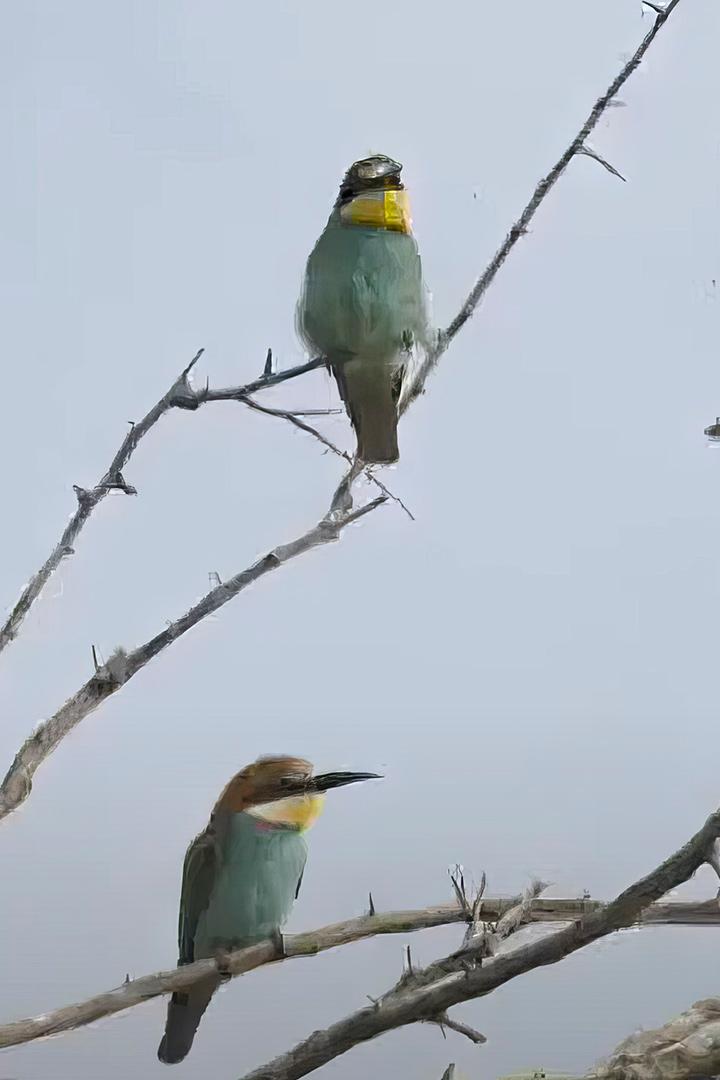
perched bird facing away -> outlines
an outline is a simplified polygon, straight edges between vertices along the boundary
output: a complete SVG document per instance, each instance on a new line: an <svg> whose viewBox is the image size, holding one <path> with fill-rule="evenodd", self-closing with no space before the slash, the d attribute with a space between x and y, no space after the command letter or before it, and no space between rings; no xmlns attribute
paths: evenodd
<svg viewBox="0 0 720 1080"><path fill-rule="evenodd" d="M233 776L214 807L207 828L190 844L184 860L179 919L179 966L213 956L220 951L244 947L277 935L289 916L300 887L307 853L303 832L312 825L321 812L326 790L377 777L371 773L341 772L312 776L312 764L302 759L285 756L262 757ZM190 1050L199 1022L220 982L220 976L214 974L183 993L174 993L169 1003L165 1032L158 1049L158 1058L169 1065L183 1060Z"/></svg>
<svg viewBox="0 0 720 1080"><path fill-rule="evenodd" d="M327 358L357 437L357 457L366 464L395 462L399 456L397 439L398 405L404 374L414 349L428 347L428 307L418 248L411 231L408 195L399 177L403 166L382 154L355 162L347 171L328 222L309 257L297 313L298 332L308 349Z"/></svg>

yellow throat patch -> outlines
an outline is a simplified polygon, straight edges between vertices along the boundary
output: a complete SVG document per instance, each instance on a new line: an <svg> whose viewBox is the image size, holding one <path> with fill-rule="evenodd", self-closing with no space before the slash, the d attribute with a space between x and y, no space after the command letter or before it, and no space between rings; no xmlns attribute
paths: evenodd
<svg viewBox="0 0 720 1080"><path fill-rule="evenodd" d="M304 795L297 795L267 803L253 806L247 808L248 813L269 823L288 826L304 831L310 828L316 821L323 809L325 798L324 792Z"/></svg>
<svg viewBox="0 0 720 1080"><path fill-rule="evenodd" d="M340 214L341 221L345 224L379 228L406 233L411 233L411 220L409 198L406 190L384 190L368 191L358 195L341 207Z"/></svg>

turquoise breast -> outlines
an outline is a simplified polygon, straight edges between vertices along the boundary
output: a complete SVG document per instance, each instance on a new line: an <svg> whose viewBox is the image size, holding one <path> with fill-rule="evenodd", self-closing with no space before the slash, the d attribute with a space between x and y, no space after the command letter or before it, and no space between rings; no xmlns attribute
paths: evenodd
<svg viewBox="0 0 720 1080"><path fill-rule="evenodd" d="M194 954L196 959L211 956L215 949L244 947L271 936L284 925L290 915L307 856L306 843L301 833L293 829L271 826L246 813L232 814L221 848L221 865L215 881L208 907L201 915L196 928Z"/></svg>

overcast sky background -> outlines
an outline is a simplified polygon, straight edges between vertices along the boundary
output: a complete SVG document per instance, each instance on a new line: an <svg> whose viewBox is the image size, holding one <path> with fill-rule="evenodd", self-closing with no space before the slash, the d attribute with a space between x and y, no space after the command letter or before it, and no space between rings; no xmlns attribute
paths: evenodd
<svg viewBox="0 0 720 1080"><path fill-rule="evenodd" d="M378 908L420 906L449 899L447 865L488 872L490 893L514 893L539 873L561 894L609 897L681 844L719 802L717 613L720 601L720 452L708 450L702 431L720 409L720 134L720 8L714 0L683 0L592 142L629 180L624 185L586 157L573 162L401 428L401 463L384 477L417 515L414 523L392 506L255 586L173 646L83 724L39 771L30 801L0 827L1 1021L46 1011L174 963L182 856L229 776L262 752L300 753L321 767L379 770L387 779L335 793L310 838L310 859L290 930L362 914L371 888ZM201 345L207 349L196 378L222 386L259 375L268 344L283 367L301 361L293 314L306 256L324 224L345 167L371 151L402 160L437 322L445 326L533 190L651 23L635 0L428 4L243 3L142 0L4 3L0 67L3 394L1 603L6 610L50 550L74 505L72 484L91 485L100 477L132 419L139 419ZM145 641L204 593L212 570L225 578L306 529L324 512L341 469L312 439L230 402L163 418L125 470L139 497L108 497L0 662L0 768L5 769L23 738L89 676L92 643L104 654ZM335 1080L398 1076L437 1080L451 1059L472 1079L533 1066L581 1071L636 1027L660 1024L701 997L718 994L718 931L657 929L624 934L457 1011L489 1036L483 1048L425 1026L393 1033L340 1057L321 1074ZM380 939L248 976L216 996L178 1078L234 1079L386 989L400 974L405 937ZM0 1054L0 1075L25 1080L84 1080L158 1077L164 999L84 1030ZM331 380L318 373L262 397L304 408L337 404ZM428 961L460 942L458 929L413 936L415 961ZM343 416L323 426L343 446L353 444ZM715 895L712 874L700 873L689 895Z"/></svg>

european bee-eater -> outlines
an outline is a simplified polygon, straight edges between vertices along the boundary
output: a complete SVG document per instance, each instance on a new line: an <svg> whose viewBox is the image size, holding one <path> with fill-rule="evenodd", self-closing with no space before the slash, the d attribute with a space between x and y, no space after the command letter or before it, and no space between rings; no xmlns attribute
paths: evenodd
<svg viewBox="0 0 720 1080"><path fill-rule="evenodd" d="M357 437L357 457L366 464L395 462L399 455L397 438L398 404L406 367L415 348L428 348L429 332L427 301L417 244L412 234L408 196L400 177L402 165L381 154L352 163L345 175L329 220L309 257L297 312L297 329L307 348L327 358Z"/></svg>
<svg viewBox="0 0 720 1080"><path fill-rule="evenodd" d="M302 833L312 825L321 812L326 790L377 777L374 773L339 772L313 776L310 762L289 756L266 756L243 769L230 780L214 806L207 828L192 841L184 859L179 918L179 966L213 956L220 951L245 947L278 934L288 917L299 891L308 851ZM158 1059L169 1064L180 1062L190 1050L199 1022L220 982L220 975L212 975L184 993L174 993L169 1003L165 1033L158 1049Z"/></svg>

